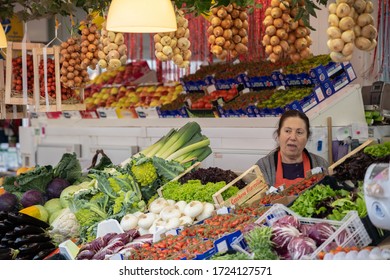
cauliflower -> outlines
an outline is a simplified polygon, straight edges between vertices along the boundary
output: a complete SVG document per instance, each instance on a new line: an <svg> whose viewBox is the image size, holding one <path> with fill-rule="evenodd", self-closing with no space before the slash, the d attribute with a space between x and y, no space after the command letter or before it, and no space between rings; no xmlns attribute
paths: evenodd
<svg viewBox="0 0 390 280"><path fill-rule="evenodd" d="M70 238L74 238L79 236L80 225L74 213L71 212L70 208L64 208L59 216L55 219L51 225L52 227L52 231L51 229L50 234L54 241L60 243Z"/></svg>
<svg viewBox="0 0 390 280"><path fill-rule="evenodd" d="M147 161L139 165L134 164L133 166L132 164L131 170L137 181L141 186L142 187L148 186L152 184L157 178L158 177L156 169L152 161Z"/></svg>

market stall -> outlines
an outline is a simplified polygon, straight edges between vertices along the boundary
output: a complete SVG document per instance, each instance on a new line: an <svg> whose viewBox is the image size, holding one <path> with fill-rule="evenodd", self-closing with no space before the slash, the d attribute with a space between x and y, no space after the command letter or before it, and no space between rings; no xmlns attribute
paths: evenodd
<svg viewBox="0 0 390 280"><path fill-rule="evenodd" d="M388 1L321 1L322 7L317 6L315 1L248 0L224 1L160 1L167 26L146 26L160 16L156 14L141 27L134 25L135 16L121 16L127 1L106 1L73 1L48 7L38 0L34 7L25 2L20 10L14 10L14 0L2 7L0 17L17 17L25 22L42 17L53 17L55 36L46 42L31 43L26 32L21 42L6 41L5 61L0 60L0 117L25 119L19 130L21 167L8 170L0 183L0 259L15 260L67 259L72 260L338 260L389 260L390 252L385 245L390 231L387 196L389 144L373 137L366 112L367 97L363 98L362 85L368 83L359 62L372 59L371 71L378 66L377 76L386 77L378 63L384 56L385 21L380 10L388 7ZM274 131L280 116L288 110L298 110L309 117L313 131L307 149L327 159L331 165L329 170L313 169L298 183L288 187L269 185L255 162L274 148ZM149 56L144 55L144 33L149 33ZM72 25L69 34L60 34L66 19ZM383 117L384 102L371 99L372 106L383 105L379 115ZM73 9L84 10L79 21ZM312 21L318 12L323 16L318 22ZM325 33L328 41L320 45ZM337 149L341 142L347 148Z"/></svg>

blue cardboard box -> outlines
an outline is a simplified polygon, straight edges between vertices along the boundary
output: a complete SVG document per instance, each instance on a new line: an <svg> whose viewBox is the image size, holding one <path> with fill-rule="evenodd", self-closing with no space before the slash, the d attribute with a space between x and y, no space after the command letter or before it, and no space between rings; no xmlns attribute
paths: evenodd
<svg viewBox="0 0 390 280"><path fill-rule="evenodd" d="M330 79L332 77L337 73L344 69L344 64L340 63L331 62L326 65L320 65L310 70L310 74L311 78L316 82L314 83L320 84L320 83Z"/></svg>

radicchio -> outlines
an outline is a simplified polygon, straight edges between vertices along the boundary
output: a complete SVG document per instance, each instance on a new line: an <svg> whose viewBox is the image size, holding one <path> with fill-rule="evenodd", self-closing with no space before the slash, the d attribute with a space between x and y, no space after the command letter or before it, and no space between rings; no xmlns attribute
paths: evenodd
<svg viewBox="0 0 390 280"><path fill-rule="evenodd" d="M275 225L275 223L272 227L272 235L271 240L274 244L274 247L277 252L282 254L285 252L290 241L293 238L301 235L301 234L298 230L298 229L290 225Z"/></svg>
<svg viewBox="0 0 390 280"><path fill-rule="evenodd" d="M310 229L312 225L310 224L300 224L299 230L304 236L308 236L309 232Z"/></svg>
<svg viewBox="0 0 390 280"><path fill-rule="evenodd" d="M345 229L338 233L338 234L335 239L335 240L338 245L342 245L348 238L349 236L348 232Z"/></svg>
<svg viewBox="0 0 390 280"><path fill-rule="evenodd" d="M308 237L304 236L301 236L297 237L293 237L289 243L287 248L290 255L293 260L297 260L301 258L301 257L314 252L317 247L316 242L312 239Z"/></svg>
<svg viewBox="0 0 390 280"><path fill-rule="evenodd" d="M324 222L320 222L315 224L311 226L308 233L308 237L313 238L311 239L315 240L317 246L319 246L331 236L335 231L334 227L332 226L328 223Z"/></svg>
<svg viewBox="0 0 390 280"><path fill-rule="evenodd" d="M285 226L289 225L298 229L300 225L300 223L297 217L291 215L287 215L283 217L278 219L274 224L275 225L281 226Z"/></svg>

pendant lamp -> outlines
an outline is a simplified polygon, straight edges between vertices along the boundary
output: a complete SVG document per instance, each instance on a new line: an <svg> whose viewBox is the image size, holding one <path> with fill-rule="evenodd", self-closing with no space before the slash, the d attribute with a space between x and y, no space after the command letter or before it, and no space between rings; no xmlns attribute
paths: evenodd
<svg viewBox="0 0 390 280"><path fill-rule="evenodd" d="M138 33L148 33L169 32L177 30L176 18L173 6L170 0L112 0L108 12L106 30L117 32Z"/></svg>
<svg viewBox="0 0 390 280"><path fill-rule="evenodd" d="M7 46L7 42L5 33L2 25L1 24L0 22L0 48L6 48Z"/></svg>

